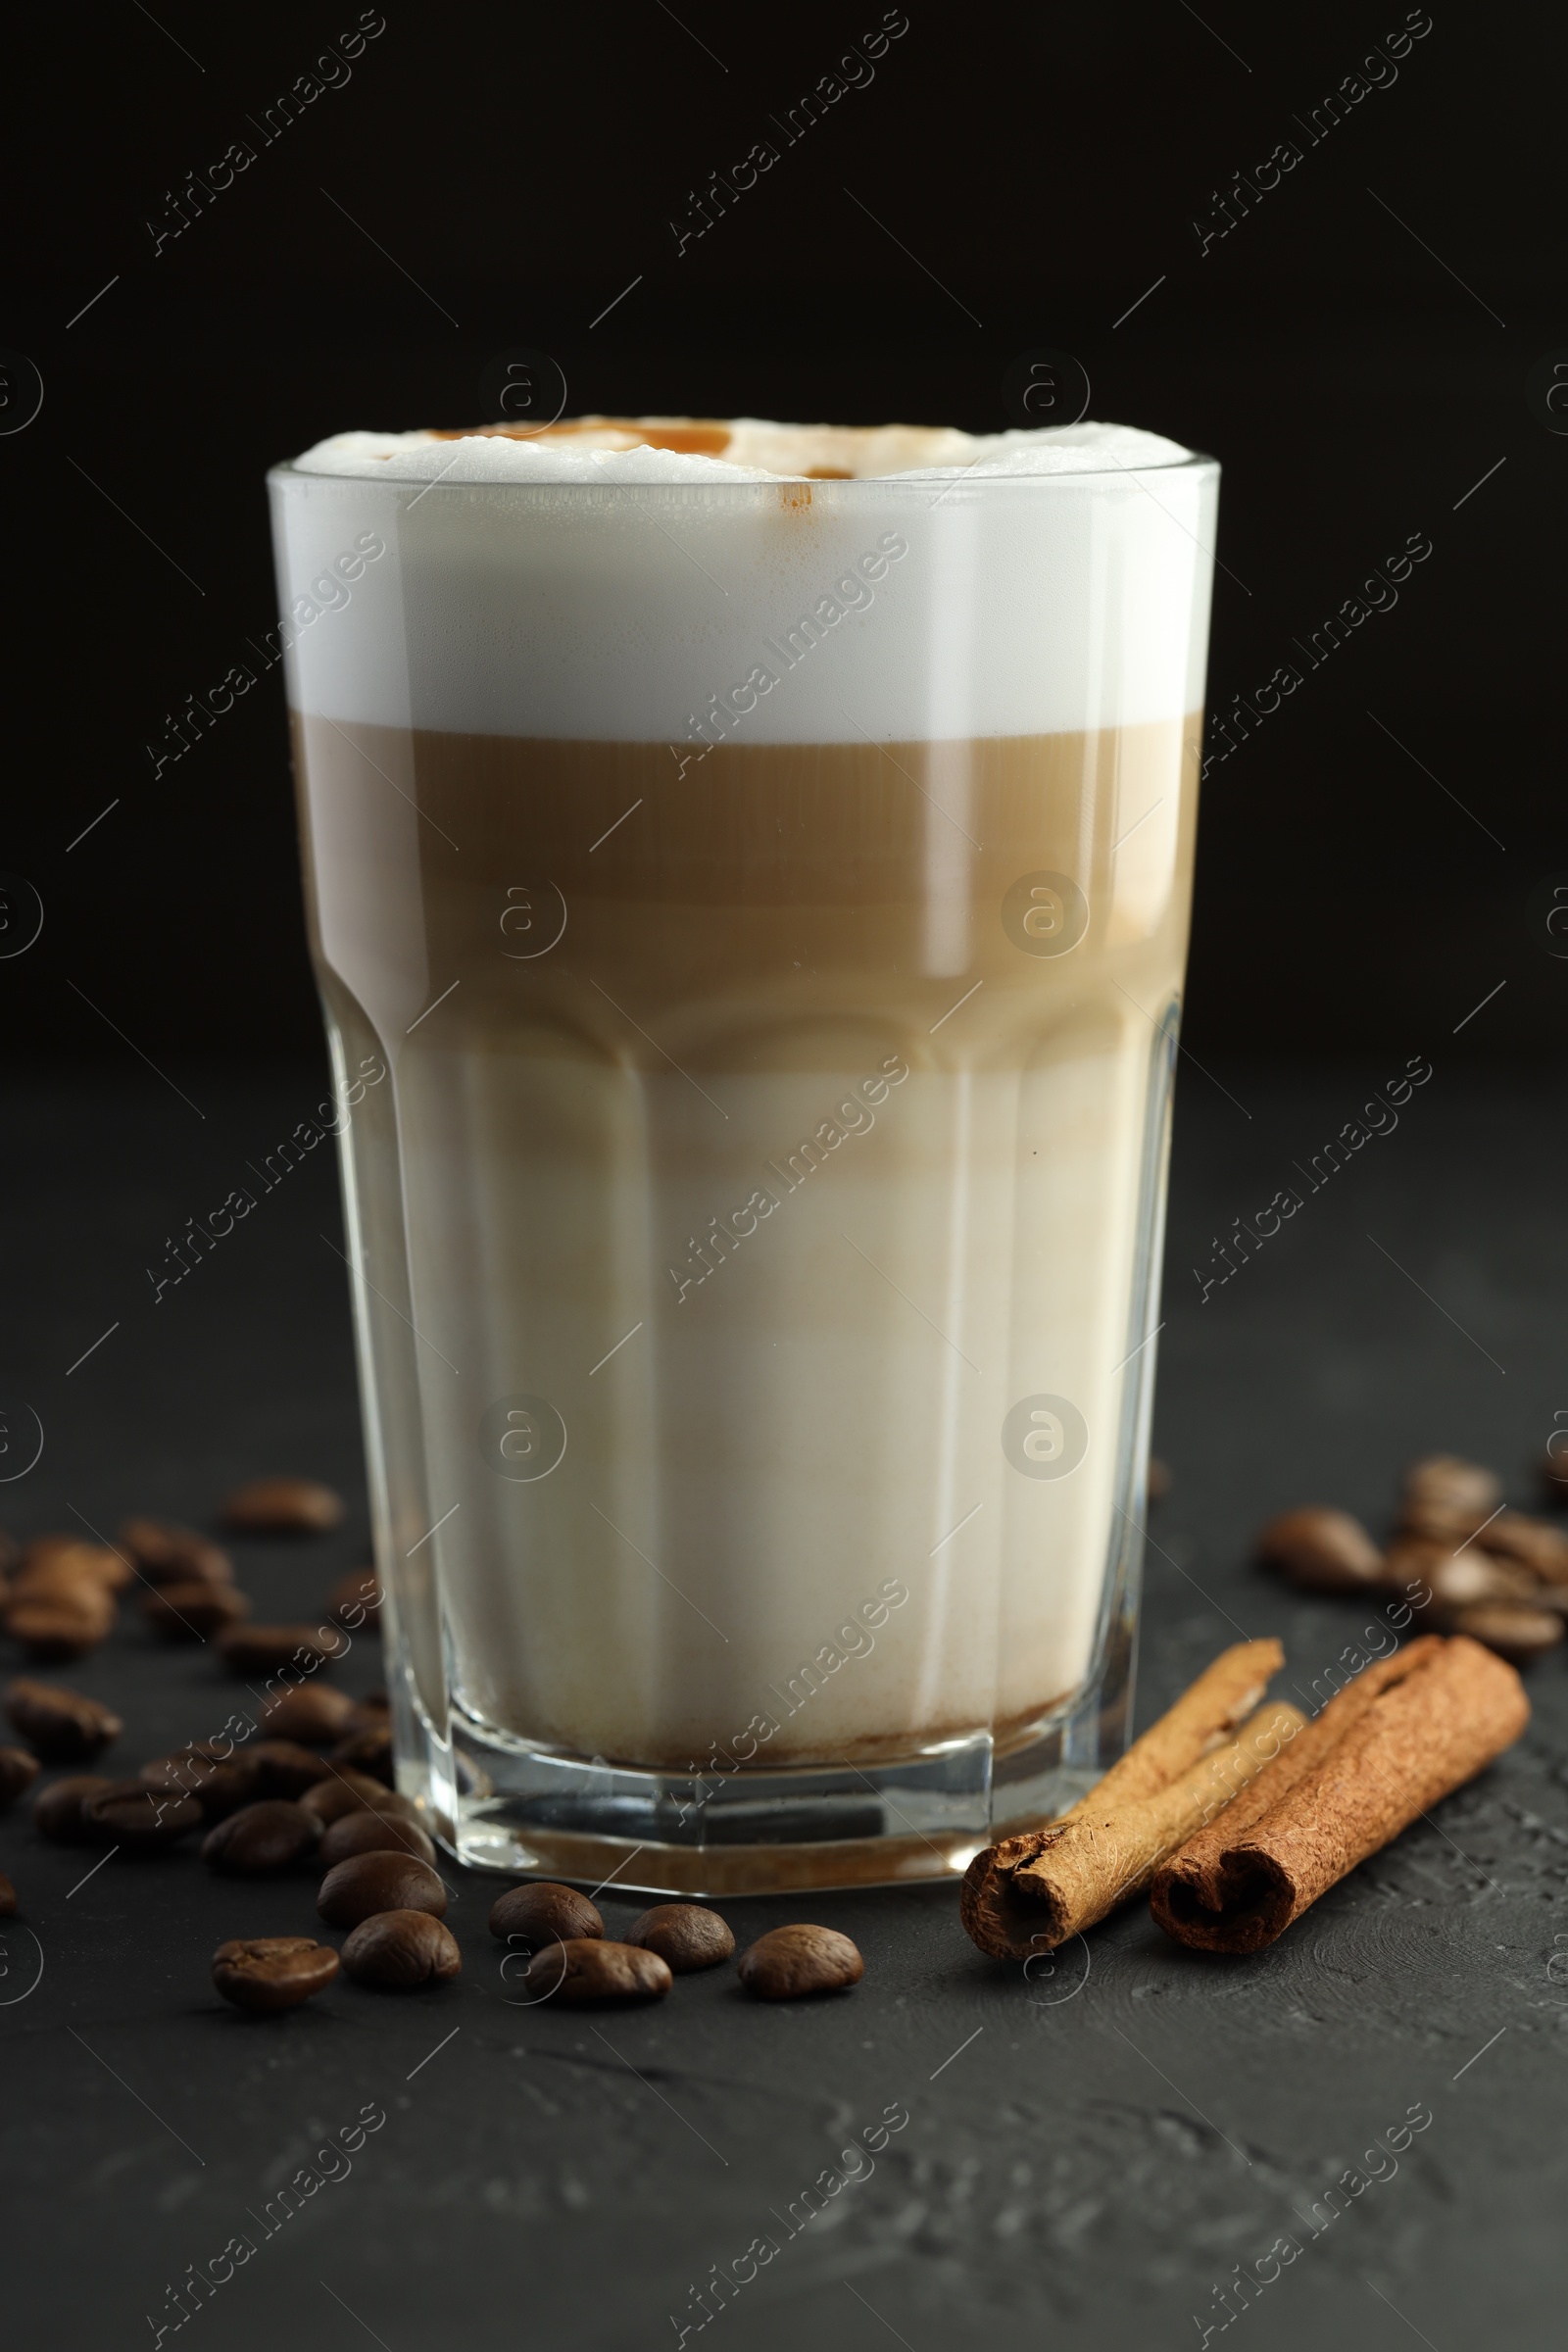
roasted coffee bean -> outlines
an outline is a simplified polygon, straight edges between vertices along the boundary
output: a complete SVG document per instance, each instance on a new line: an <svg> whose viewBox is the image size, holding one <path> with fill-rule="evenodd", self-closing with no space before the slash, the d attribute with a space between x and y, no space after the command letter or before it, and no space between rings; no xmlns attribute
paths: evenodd
<svg viewBox="0 0 1568 2352"><path fill-rule="evenodd" d="M1557 1448L1554 1438L1538 1463L1544 1496L1549 1503L1560 1506L1568 1496L1568 1440L1562 1448Z"/></svg>
<svg viewBox="0 0 1568 2352"><path fill-rule="evenodd" d="M162 1794L136 1780L111 1783L81 1802L83 1822L96 1835L132 1852L172 1843L202 1825L202 1809L194 1797L174 1792Z"/></svg>
<svg viewBox="0 0 1568 2352"><path fill-rule="evenodd" d="M1564 1641L1563 1619L1556 1613L1536 1607L1499 1603L1489 1603L1455 1611L1449 1621L1453 1631L1480 1642L1517 1667L1524 1666Z"/></svg>
<svg viewBox="0 0 1568 2352"><path fill-rule="evenodd" d="M351 1630L359 1630L380 1609L382 1596L375 1570L369 1567L351 1571L334 1585L328 1598L324 1614L329 1621Z"/></svg>
<svg viewBox="0 0 1568 2352"><path fill-rule="evenodd" d="M22 1678L8 1686L5 1704L12 1724L37 1754L49 1763L88 1759L117 1739L124 1727L121 1718L99 1702L67 1689Z"/></svg>
<svg viewBox="0 0 1568 2352"><path fill-rule="evenodd" d="M28 1544L12 1578L12 1591L19 1592L36 1584L61 1580L82 1580L112 1592L122 1590L134 1580L132 1564L114 1548L66 1535L40 1537Z"/></svg>
<svg viewBox="0 0 1568 2352"><path fill-rule="evenodd" d="M9 1806L31 1786L40 1768L37 1759L25 1750L4 1744L0 1749L0 1809Z"/></svg>
<svg viewBox="0 0 1568 2352"><path fill-rule="evenodd" d="M197 1799L205 1822L215 1822L263 1794L250 1752L227 1749L217 1754L202 1743L191 1743L185 1748L147 1762L138 1768L138 1782L158 1792L187 1794Z"/></svg>
<svg viewBox="0 0 1568 2352"><path fill-rule="evenodd" d="M352 1810L330 1824L321 1838L320 1859L327 1867L356 1854L374 1851L407 1852L433 1866L436 1860L436 1847L422 1825L384 1810Z"/></svg>
<svg viewBox="0 0 1568 2352"><path fill-rule="evenodd" d="M300 1805L284 1799L263 1799L231 1813L209 1832L202 1844L202 1857L211 1869L226 1875L249 1876L276 1872L315 1856L321 1835L319 1821Z"/></svg>
<svg viewBox="0 0 1568 2352"><path fill-rule="evenodd" d="M389 1716L378 1716L372 1724L356 1730L329 1751L329 1761L335 1768L359 1770L390 1787L394 1785L395 1771Z"/></svg>
<svg viewBox="0 0 1568 2352"><path fill-rule="evenodd" d="M353 1769L340 1771L333 1767L329 1777L306 1791L300 1801L317 1813L325 1825L355 1810L386 1811L407 1819L418 1819L417 1806L400 1792Z"/></svg>
<svg viewBox="0 0 1568 2352"><path fill-rule="evenodd" d="M258 2013L274 2013L298 2006L330 1984L339 1972L338 1952L307 1936L233 1939L220 1945L213 1957L212 1970L216 1990L236 2006Z"/></svg>
<svg viewBox="0 0 1568 2352"><path fill-rule="evenodd" d="M234 1587L220 1583L184 1582L164 1584L144 1593L139 1608L149 1624L163 1639L173 1642L207 1640L247 1617L252 1603Z"/></svg>
<svg viewBox="0 0 1568 2352"><path fill-rule="evenodd" d="M150 1584L182 1583L226 1584L232 1581L232 1567L226 1554L216 1544L189 1528L144 1519L132 1519L122 1524L120 1538L143 1576Z"/></svg>
<svg viewBox="0 0 1568 2352"><path fill-rule="evenodd" d="M5 1631L37 1662L63 1662L80 1657L99 1645L113 1628L115 1610L112 1594L98 1586L84 1586L78 1590L58 1594L18 1594L14 1588L6 1608Z"/></svg>
<svg viewBox="0 0 1568 2352"><path fill-rule="evenodd" d="M1163 1500L1171 1490L1172 1476L1169 1466L1159 1457L1151 1456L1148 1463L1147 1488L1148 1498L1152 1503Z"/></svg>
<svg viewBox="0 0 1568 2352"><path fill-rule="evenodd" d="M435 1869L413 1855L383 1851L357 1854L338 1863L324 1876L316 1904L319 1915L333 1926L352 1927L378 1911L406 1908L425 1911L439 1918L446 1912L447 1889Z"/></svg>
<svg viewBox="0 0 1568 2352"><path fill-rule="evenodd" d="M114 1609L115 1588L90 1565L84 1565L72 1555L62 1553L22 1572L8 1582L8 1606L15 1607L23 1601L71 1605L84 1602Z"/></svg>
<svg viewBox="0 0 1568 2352"><path fill-rule="evenodd" d="M505 1940L516 1939L525 1949L536 1950L548 1942L603 1937L604 1926L601 1914L587 1897L566 1885L547 1882L529 1882L508 1890L496 1898L489 1915L490 1934Z"/></svg>
<svg viewBox="0 0 1568 2352"><path fill-rule="evenodd" d="M553 2000L570 2006L603 2003L625 2003L662 1998L672 1989L673 1980L668 1964L653 1950L593 1936L545 1943L534 1954L518 1983L518 1994L510 1997L525 2002Z"/></svg>
<svg viewBox="0 0 1568 2352"><path fill-rule="evenodd" d="M388 1989L414 1989L428 1984L449 1982L462 1972L461 1950L448 1929L438 1920L421 1910L399 1908L374 1914L356 1927L342 1947L341 1962L344 1971L357 1982Z"/></svg>
<svg viewBox="0 0 1568 2352"><path fill-rule="evenodd" d="M1417 1571L1429 1586L1435 1602L1445 1615L1473 1606L1494 1603L1532 1603L1540 1588L1536 1578L1517 1562L1483 1553L1475 1546L1459 1552L1446 1552L1433 1548L1438 1554Z"/></svg>
<svg viewBox="0 0 1568 2352"><path fill-rule="evenodd" d="M707 1969L730 1958L736 1946L732 1932L718 1914L700 1905L672 1902L654 1906L639 1917L625 1936L626 1942L657 1952L676 1975Z"/></svg>
<svg viewBox="0 0 1568 2352"><path fill-rule="evenodd" d="M253 1533L301 1534L324 1532L337 1526L345 1515L342 1500L330 1488L317 1482L289 1477L272 1477L250 1481L232 1492L223 1505L222 1516L227 1526Z"/></svg>
<svg viewBox="0 0 1568 2352"><path fill-rule="evenodd" d="M42 1789L32 1805L32 1822L39 1835L55 1842L94 1843L102 1833L84 1817L84 1802L115 1785L103 1776L77 1775L61 1780Z"/></svg>
<svg viewBox="0 0 1568 2352"><path fill-rule="evenodd" d="M0 1917L14 1916L18 1908L18 1898L16 1889L12 1881L4 1875L0 1873Z"/></svg>
<svg viewBox="0 0 1568 2352"><path fill-rule="evenodd" d="M281 1693L264 1707L260 1727L266 1737L294 1740L322 1747L344 1738L353 1725L356 1714L355 1702L345 1693L322 1684L307 1684Z"/></svg>
<svg viewBox="0 0 1568 2352"><path fill-rule="evenodd" d="M842 1989L857 1984L863 1975L863 1961L854 1942L839 1932L815 1925L789 1925L763 1935L742 1955L737 1972L746 1988L762 1999L788 1999Z"/></svg>
<svg viewBox="0 0 1568 2352"><path fill-rule="evenodd" d="M1568 1585L1568 1535L1552 1523L1510 1509L1504 1509L1480 1530L1475 1540L1475 1547L1523 1565L1541 1582L1556 1586Z"/></svg>
<svg viewBox="0 0 1568 2352"><path fill-rule="evenodd" d="M217 1637L216 1647L229 1669L240 1676L265 1675L290 1665L311 1673L340 1654L347 1644L346 1638L331 1628L295 1624L254 1625L234 1625Z"/></svg>
<svg viewBox="0 0 1568 2352"><path fill-rule="evenodd" d="M1427 1456L1409 1466L1403 1480L1402 1525L1409 1531L1441 1539L1447 1537L1461 1540L1475 1532L1501 1500L1500 1483L1492 1471L1455 1456Z"/></svg>
<svg viewBox="0 0 1568 2352"><path fill-rule="evenodd" d="M310 1789L331 1777L332 1768L327 1761L297 1741L280 1739L265 1739L247 1747L245 1753L257 1779L257 1796L299 1799Z"/></svg>
<svg viewBox="0 0 1568 2352"><path fill-rule="evenodd" d="M1260 1561L1283 1572L1292 1582L1307 1590L1328 1592L1365 1590L1377 1585L1383 1577L1383 1557L1362 1525L1347 1512L1326 1506L1307 1506L1289 1511L1271 1520L1258 1535L1256 1549Z"/></svg>

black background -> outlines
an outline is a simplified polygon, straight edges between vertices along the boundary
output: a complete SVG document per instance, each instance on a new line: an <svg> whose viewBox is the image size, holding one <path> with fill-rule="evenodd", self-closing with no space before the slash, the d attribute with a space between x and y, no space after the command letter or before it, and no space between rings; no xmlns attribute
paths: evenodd
<svg viewBox="0 0 1568 2352"><path fill-rule="evenodd" d="M743 155L882 13L612 6L593 13L394 6L350 72L267 146L251 125L359 12L203 12L170 3L35 23L15 58L13 290L0 339L42 370L42 413L0 446L12 589L11 789L0 861L42 895L44 936L6 977L15 1049L127 1061L127 1039L165 1069L218 1052L230 1063L317 1053L277 672L158 781L146 746L274 619L263 470L334 429L470 421L486 361L519 343L554 353L569 382L568 409L1004 425L1002 376L1021 350L1068 349L1090 371L1093 415L1158 428L1224 461L1210 705L1252 690L1413 531L1434 543L1393 611L1373 616L1207 784L1187 1037L1197 1054L1543 1054L1557 1039L1568 969L1543 954L1527 918L1531 887L1558 865L1559 516L1568 450L1527 408L1530 367L1568 338L1552 171L1563 42L1545 13L1442 8L1384 85L1313 146L1298 122L1406 18L1396 5L1262 14L1231 8L918 7L878 64L707 236L675 251L691 191ZM1203 254L1194 230L1222 187L1291 137L1302 162ZM170 196L243 137L256 162L155 255Z"/></svg>
<svg viewBox="0 0 1568 2352"><path fill-rule="evenodd" d="M1434 542L1394 611L1367 622L1205 786L1187 1044L1179 1087L1155 1442L1176 1479L1151 1529L1139 1724L1240 1634L1283 1637L1296 1696L1363 1636L1363 1607L1289 1591L1250 1563L1251 1531L1285 1505L1332 1498L1386 1529L1398 1464L1436 1446L1493 1461L1528 1506L1535 1459L1568 1415L1555 1306L1568 1290L1556 1073L1568 965L1544 954L1531 892L1559 868L1560 517L1568 447L1529 412L1526 375L1568 338L1555 184L1563 41L1546 14L1435 4L1431 32L1234 232L1200 255L1191 226L1405 18L1403 8L921 7L879 64L705 239L674 251L690 189L742 156L882 11L722 11L702 0L564 12L395 6L351 72L156 258L146 227L357 16L125 4L48 16L11 34L8 348L42 369L42 412L0 443L10 684L0 864L42 894L43 934L0 972L13 1071L0 1245L4 1395L27 1397L47 1435L35 1475L0 1487L8 1526L108 1531L132 1509L208 1522L231 1482L272 1468L328 1477L350 1500L335 1537L240 1547L259 1617L308 1611L368 1541L335 1169L317 1152L190 1283L154 1306L145 1266L322 1097L277 671L158 781L144 748L274 620L263 471L334 429L473 420L485 363L519 343L555 353L580 409L1003 425L1002 377L1032 347L1077 353L1099 416L1160 429L1224 461L1210 702L1252 689L1414 531ZM221 1935L311 1931L312 1884L212 1881L187 1848L142 1863L43 1844L18 1805L0 1823L22 1911L0 1936L6 2307L20 2343L129 2344L167 2297L369 2100L389 2115L368 2155L202 2316L198 2340L236 2346L647 2345L887 2100L912 2116L875 2179L843 2198L724 2323L745 2352L982 2352L1004 2341L1122 2352L1200 2338L1221 2282L1291 2231L1303 2249L1244 2340L1355 2352L1561 2343L1562 2071L1568 2051L1568 1697L1560 1652L1532 1676L1533 1726L1514 1751L1339 1886L1270 1952L1214 1968L1171 1947L1135 1904L1093 1937L1093 1981L1032 1987L972 1950L941 1886L811 1899L864 1950L866 1981L846 2000L760 2009L719 1970L652 2010L599 2019L514 2007L484 1922L494 1883L449 1866L463 1979L406 2001L342 1984L289 2020L245 2021L211 1995L207 1957ZM110 1642L63 1676L124 1713L115 1772L222 1722L235 1690L204 1652L157 1646L129 1607ZM1255 1259L1204 1299L1212 1248L1416 1053L1435 1079ZM1314 2234L1315 2202L1414 2101L1436 2119L1397 2177ZM741 1942L800 1911L783 1896L726 1905Z"/></svg>

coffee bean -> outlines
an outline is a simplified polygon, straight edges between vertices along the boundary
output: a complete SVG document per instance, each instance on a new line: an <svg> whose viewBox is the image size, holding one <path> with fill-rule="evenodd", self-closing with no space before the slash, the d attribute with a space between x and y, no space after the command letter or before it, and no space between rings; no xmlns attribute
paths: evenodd
<svg viewBox="0 0 1568 2352"><path fill-rule="evenodd" d="M334 1926L353 1927L379 1910L410 1908L441 1917L447 1908L447 1890L435 1868L409 1854L382 1851L357 1854L338 1863L327 1872L318 1891L317 1906L319 1916Z"/></svg>
<svg viewBox="0 0 1568 2352"><path fill-rule="evenodd" d="M130 1851L145 1850L174 1842L202 1824L202 1809L194 1797L176 1793L163 1795L134 1780L111 1783L82 1801L81 1811L84 1824L96 1835Z"/></svg>
<svg viewBox="0 0 1568 2352"><path fill-rule="evenodd" d="M1479 1604L1532 1602L1540 1588L1536 1579L1519 1563L1484 1553L1474 1546L1456 1553L1432 1546L1424 1548L1435 1554L1412 1572L1422 1576L1432 1592L1434 1601L1445 1615Z"/></svg>
<svg viewBox="0 0 1568 2352"><path fill-rule="evenodd" d="M282 1871L304 1861L314 1861L321 1838L320 1823L297 1803L273 1797L253 1802L228 1815L209 1831L201 1846L202 1859L217 1873L237 1876L260 1876Z"/></svg>
<svg viewBox="0 0 1568 2352"><path fill-rule="evenodd" d="M97 1841L101 1833L83 1815L84 1802L115 1785L103 1776L75 1775L57 1782L44 1788L32 1803L32 1822L39 1835L55 1842L89 1843Z"/></svg>
<svg viewBox="0 0 1568 2352"><path fill-rule="evenodd" d="M332 1769L327 1761L297 1741L279 1739L268 1739L256 1742L245 1751L257 1781L256 1795L298 1800L312 1788L330 1778Z"/></svg>
<svg viewBox="0 0 1568 2352"><path fill-rule="evenodd" d="M298 2006L330 1984L338 1973L339 1961L337 1951L307 1936L233 1939L222 1943L213 1957L212 1970L216 1990L234 2005L258 2013L274 2013Z"/></svg>
<svg viewBox="0 0 1568 2352"><path fill-rule="evenodd" d="M326 1825L356 1810L389 1811L416 1820L418 1812L413 1802L368 1776L352 1770L341 1772L332 1771L330 1776L305 1791L300 1801Z"/></svg>
<svg viewBox="0 0 1568 2352"><path fill-rule="evenodd" d="M1404 1474L1402 1523L1410 1532L1461 1540L1474 1532L1501 1500L1500 1483L1492 1471L1454 1456L1435 1455L1412 1463Z"/></svg>
<svg viewBox="0 0 1568 2352"><path fill-rule="evenodd" d="M461 1950L448 1928L422 1910L400 1908L374 1914L356 1927L342 1947L341 1960L344 1971L358 1982L388 1989L414 1989L428 1984L449 1982L462 1972Z"/></svg>
<svg viewBox="0 0 1568 2352"><path fill-rule="evenodd" d="M1492 1602L1458 1610L1449 1621L1454 1632L1480 1642L1516 1666L1524 1666L1564 1641L1564 1623L1558 1614L1539 1608Z"/></svg>
<svg viewBox="0 0 1568 2352"><path fill-rule="evenodd" d="M233 1625L218 1637L216 1646L224 1663L240 1677L269 1674L289 1665L311 1673L343 1652L347 1639L333 1629L304 1625Z"/></svg>
<svg viewBox="0 0 1568 2352"><path fill-rule="evenodd" d="M394 1786L395 1770L389 1717L378 1716L373 1724L356 1730L329 1752L329 1760L336 1767L354 1769L379 1780L388 1787Z"/></svg>
<svg viewBox="0 0 1568 2352"><path fill-rule="evenodd" d="M356 1703L345 1693L322 1684L306 1684L282 1692L264 1707L260 1726L266 1737L286 1739L323 1747L343 1738L355 1721Z"/></svg>
<svg viewBox="0 0 1568 2352"><path fill-rule="evenodd" d="M8 1686L5 1702L12 1724L39 1756L50 1763L88 1759L119 1737L124 1726L121 1718L96 1700L60 1687L21 1678Z"/></svg>
<svg viewBox="0 0 1568 2352"><path fill-rule="evenodd" d="M164 1757L152 1759L138 1768L137 1781L161 1794L188 1794L196 1799L206 1822L218 1821L263 1794L249 1751L236 1752L220 1743L192 1743Z"/></svg>
<svg viewBox="0 0 1568 2352"><path fill-rule="evenodd" d="M546 1943L535 1952L520 1980L520 1993L514 1997L528 2003L554 1999L567 2006L651 2000L665 1997L674 1984L669 1967L659 1954L635 1945L590 1936Z"/></svg>
<svg viewBox="0 0 1568 2352"><path fill-rule="evenodd" d="M435 1845L421 1824L385 1811L352 1810L330 1824L322 1837L320 1852L321 1863L329 1866L356 1854L374 1851L407 1852L433 1866L436 1861Z"/></svg>
<svg viewBox="0 0 1568 2352"><path fill-rule="evenodd" d="M25 1548L11 1583L14 1591L66 1582L83 1581L112 1592L122 1590L134 1580L132 1565L114 1548L65 1534L35 1538Z"/></svg>
<svg viewBox="0 0 1568 2352"><path fill-rule="evenodd" d="M18 1595L14 1590L6 1607L5 1624L7 1633L37 1662L63 1662L81 1657L100 1644L114 1627L114 1597L101 1588L89 1587L69 1593Z"/></svg>
<svg viewBox="0 0 1568 2352"><path fill-rule="evenodd" d="M676 1975L707 1969L729 1958L736 1947L731 1930L718 1914L700 1905L672 1902L654 1906L639 1917L625 1936L626 1942L657 1952Z"/></svg>
<svg viewBox="0 0 1568 2352"><path fill-rule="evenodd" d="M226 1584L232 1582L232 1568L226 1554L217 1545L188 1528L143 1519L132 1519L122 1524L120 1538L146 1581L156 1586L171 1583Z"/></svg>
<svg viewBox="0 0 1568 2352"><path fill-rule="evenodd" d="M533 1951L550 1942L603 1937L603 1918L589 1899L568 1886L547 1882L529 1882L508 1890L496 1898L489 1915L490 1934L507 1941L514 1938L525 1948Z"/></svg>
<svg viewBox="0 0 1568 2352"><path fill-rule="evenodd" d="M325 1532L339 1525L344 1515L343 1501L330 1488L313 1481L286 1477L271 1477L251 1481L234 1490L225 1500L221 1514L227 1526L253 1533L303 1534Z"/></svg>
<svg viewBox="0 0 1568 2352"><path fill-rule="evenodd" d="M183 1582L165 1584L143 1594L140 1611L154 1631L170 1642L207 1640L247 1617L252 1603L235 1588L220 1583Z"/></svg>
<svg viewBox="0 0 1568 2352"><path fill-rule="evenodd" d="M1380 1583L1383 1575L1383 1557L1360 1523L1345 1511L1324 1506L1308 1506L1282 1513L1264 1527L1257 1538L1257 1555L1264 1564L1276 1568L1302 1589L1329 1592L1365 1590Z"/></svg>
<svg viewBox="0 0 1568 2352"><path fill-rule="evenodd" d="M380 1609L382 1594L374 1569L368 1567L349 1572L333 1586L323 1614L330 1621L351 1630L358 1630Z"/></svg>
<svg viewBox="0 0 1568 2352"><path fill-rule="evenodd" d="M1544 1497L1548 1503L1559 1507L1568 1496L1568 1450L1554 1449L1555 1440L1539 1461L1539 1471Z"/></svg>
<svg viewBox="0 0 1568 2352"><path fill-rule="evenodd" d="M838 1932L815 1925L789 1925L772 1931L760 1937L741 1957L737 1972L746 1988L762 1999L788 1999L842 1989L861 1981L864 1962L853 1941Z"/></svg>
<svg viewBox="0 0 1568 2352"><path fill-rule="evenodd" d="M1171 1489L1172 1475L1168 1466L1161 1458L1151 1455L1148 1463L1147 1488L1148 1498L1152 1503L1165 1499Z"/></svg>
<svg viewBox="0 0 1568 2352"><path fill-rule="evenodd" d="M4 1744L0 1749L0 1809L9 1806L30 1787L40 1768L37 1759L25 1750Z"/></svg>
<svg viewBox="0 0 1568 2352"><path fill-rule="evenodd" d="M1512 1509L1504 1509L1477 1534L1475 1547L1525 1566L1539 1580L1556 1586L1568 1585L1568 1536L1556 1525Z"/></svg>
<svg viewBox="0 0 1568 2352"><path fill-rule="evenodd" d="M0 1917L14 1916L18 1908L18 1896L13 1882L6 1876L0 1873Z"/></svg>

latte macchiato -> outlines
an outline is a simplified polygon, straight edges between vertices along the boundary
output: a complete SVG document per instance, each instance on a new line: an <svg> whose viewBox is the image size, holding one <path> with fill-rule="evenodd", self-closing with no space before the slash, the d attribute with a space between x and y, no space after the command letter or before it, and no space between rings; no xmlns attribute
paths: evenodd
<svg viewBox="0 0 1568 2352"><path fill-rule="evenodd" d="M983 1741L1015 1751L1077 1703L1096 1673L1146 1438L1169 1065L1186 946L1215 469L1153 436L1102 425L976 441L954 432L591 419L533 435L341 435L273 477L314 953L341 1066L377 1054L393 1076L357 1107L343 1148L378 1536L414 1702L432 1732L487 1750L654 1774L876 1766ZM368 529L388 551L369 569L336 562Z"/></svg>

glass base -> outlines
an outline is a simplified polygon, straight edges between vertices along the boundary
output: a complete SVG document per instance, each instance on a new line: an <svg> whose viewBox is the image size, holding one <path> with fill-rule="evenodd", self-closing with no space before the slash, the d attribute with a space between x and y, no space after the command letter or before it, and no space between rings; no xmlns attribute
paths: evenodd
<svg viewBox="0 0 1568 2352"><path fill-rule="evenodd" d="M1128 1677L1124 1671L1003 1750L984 1733L896 1761L689 1777L638 1770L505 1744L470 1720L453 1717L451 1743L436 1740L424 1726L422 1768L400 1740L400 1780L454 1857L470 1867L664 1895L718 1897L959 1879L976 1853L997 1839L1051 1821L1083 1795L1124 1746Z"/></svg>
<svg viewBox="0 0 1568 2352"><path fill-rule="evenodd" d="M420 1699L415 1657L392 1603L384 1619L399 1788L418 1804L426 1826L458 1862L479 1869L669 1896L725 1896L954 1881L989 1843L1050 1823L1076 1802L1125 1750L1131 1723L1142 1557L1148 1386L1122 1439L1129 1502L1112 1547L1092 1672L1072 1696L1003 1742L982 1731L893 1759L694 1775L642 1770L532 1746L452 1706L440 1726Z"/></svg>

